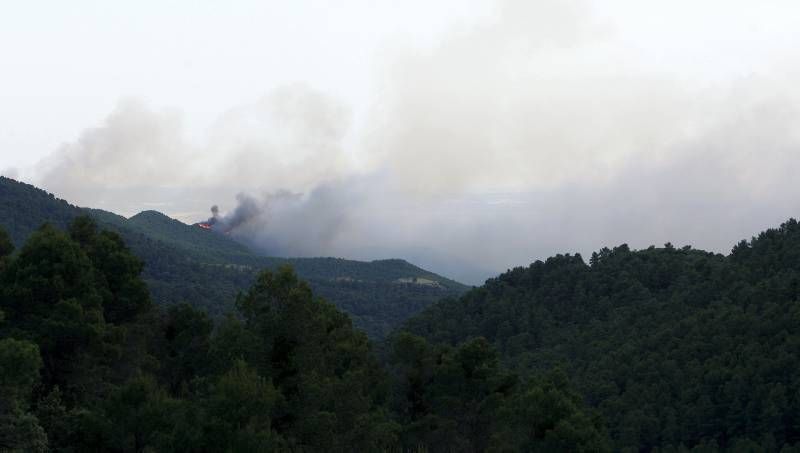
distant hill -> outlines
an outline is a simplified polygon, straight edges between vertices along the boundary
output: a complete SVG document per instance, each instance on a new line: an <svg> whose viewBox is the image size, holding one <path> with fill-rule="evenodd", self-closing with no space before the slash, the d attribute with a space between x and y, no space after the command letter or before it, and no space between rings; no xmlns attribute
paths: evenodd
<svg viewBox="0 0 800 453"><path fill-rule="evenodd" d="M258 255L243 245L226 236L175 220L157 211L145 211L128 218L106 211L75 206L31 185L0 176L0 225L7 230L16 245L21 245L31 232L46 222L64 229L77 215L88 213L104 228L118 232L130 247L145 263L144 277L156 302L167 306L184 301L203 308L216 317L229 311L238 292L249 287L260 269L291 265L302 279L308 280L316 294L323 296L349 314L356 325L374 338L383 337L410 316L442 297L458 295L467 290L466 286L415 266L403 260L396 259L365 262L333 258L277 258Z"/></svg>
<svg viewBox="0 0 800 453"><path fill-rule="evenodd" d="M94 209L87 209L94 218L117 228L134 230L150 238L171 246L196 259L205 263L218 263L222 264L234 262L240 264L246 263L255 264L263 257L257 255L243 245L221 234L208 234L212 232L185 224L162 213L150 210L141 212L128 218L106 211Z"/></svg>
<svg viewBox="0 0 800 453"><path fill-rule="evenodd" d="M602 413L617 451L796 451L800 444L800 274L800 223L793 220L736 245L729 256L669 244L636 251L624 245L594 253L587 264L580 255L560 255L509 271L458 298L435 303L407 322L406 329L435 343L458 344L474 337L486 337L500 352L504 363L524 375L533 375L561 366L586 401Z"/></svg>
<svg viewBox="0 0 800 453"><path fill-rule="evenodd" d="M73 218L81 213L81 209L31 185L0 176L0 224L8 232L16 246L21 246L26 240L30 233L46 221L60 228L65 228Z"/></svg>

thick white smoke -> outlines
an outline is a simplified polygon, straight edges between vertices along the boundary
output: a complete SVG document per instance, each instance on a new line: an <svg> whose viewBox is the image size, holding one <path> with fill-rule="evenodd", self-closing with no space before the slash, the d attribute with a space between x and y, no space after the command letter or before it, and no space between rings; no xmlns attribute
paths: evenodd
<svg viewBox="0 0 800 453"><path fill-rule="evenodd" d="M472 283L496 272L559 252L583 252L624 242L638 248L669 241L726 252L733 242L799 213L795 176L800 170L800 129L796 128L800 95L791 58L769 60L770 66L753 63L752 71L714 74L702 79L660 67L658 58L637 47L621 26L591 8L599 3L570 1L509 2L477 27L458 29L438 46L425 52L402 50L384 56L387 63L378 73L372 108L358 122L344 102L303 85L288 85L251 104L227 111L200 143L186 139L178 113L154 111L145 105L124 101L100 127L86 130L78 141L66 144L39 169L37 182L69 200L131 214L153 203L168 203L160 208L189 222L205 219L210 205L219 204L218 220L233 236L275 255L331 255L358 258L401 257ZM738 17L735 5L721 10L730 21Z"/></svg>

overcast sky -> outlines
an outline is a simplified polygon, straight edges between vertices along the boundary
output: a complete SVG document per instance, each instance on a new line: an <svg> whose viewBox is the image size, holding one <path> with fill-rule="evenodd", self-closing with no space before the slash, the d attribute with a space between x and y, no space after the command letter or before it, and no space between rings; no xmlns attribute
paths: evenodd
<svg viewBox="0 0 800 453"><path fill-rule="evenodd" d="M637 248L669 241L727 253L733 243L800 212L796 175L800 172L800 26L800 2L709 0L655 2L637 0L423 1L231 1L39 1L0 4L0 173L35 183L75 203L131 215L143 209L157 209L190 223L205 218L212 203L229 215L243 199L258 208L239 236L272 253L287 255L332 255L364 259L400 257L472 283L505 269L561 252L585 253L626 242Z"/></svg>

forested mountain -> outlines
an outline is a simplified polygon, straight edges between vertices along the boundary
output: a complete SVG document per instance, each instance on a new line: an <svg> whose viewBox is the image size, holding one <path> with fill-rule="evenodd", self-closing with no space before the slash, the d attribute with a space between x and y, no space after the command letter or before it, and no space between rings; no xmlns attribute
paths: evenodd
<svg viewBox="0 0 800 453"><path fill-rule="evenodd" d="M734 246L729 256L670 245L633 251L625 244L593 253L587 264L580 255L559 255L507 272L466 293L430 305L430 291L453 285L398 259L368 263L334 259L283 259L259 257L229 239L150 211L128 219L104 211L81 210L34 188L4 179L0 185L0 212L12 235L0 234L0 451L521 451L800 452L800 224L795 219ZM427 307L382 343L378 361L365 334L353 329L349 317L321 298L326 293L364 326L364 307ZM48 216L55 226L36 227L29 215ZM383 326L376 337L403 318L395 311ZM212 308L217 320L180 300ZM311 284L303 283L284 263L294 266Z"/></svg>
<svg viewBox="0 0 800 453"><path fill-rule="evenodd" d="M162 242L182 251L196 259L209 263L221 263L238 262L249 259L254 260L260 258L245 246L222 234L211 234L206 230L188 225L167 216L157 211L144 211L128 218L106 211L94 209L88 209L91 215L103 223L126 229L135 230L154 240Z"/></svg>
<svg viewBox="0 0 800 453"><path fill-rule="evenodd" d="M699 451L797 451L800 435L800 223L792 220L736 245L728 256L671 246L634 251L625 245L593 253L587 265L580 255L561 255L507 272L460 297L435 304L408 322L405 329L432 342L456 345L473 338L485 338L499 351L502 363L523 376L534 376L557 367L564 370L584 401L602 414L616 451L672 451L695 448Z"/></svg>
<svg viewBox="0 0 800 453"><path fill-rule="evenodd" d="M155 211L145 211L128 219L106 211L76 207L30 185L0 176L0 226L8 231L14 244L21 245L34 230L46 222L65 229L70 221L85 212L89 213L102 228L118 232L131 249L145 264L143 275L156 304L173 305L186 301L207 311L215 317L229 311L235 295L253 283L259 271L266 268L275 269L285 264L291 265L300 277L308 281L314 290L349 314L356 325L373 338L381 338L407 318L441 297L462 294L467 288L463 285L412 265L402 260L386 260L363 262L333 258L278 258L261 256L226 236L183 223Z"/></svg>
<svg viewBox="0 0 800 453"><path fill-rule="evenodd" d="M77 216L81 214L80 208L73 206L49 193L28 184L22 183L0 175L0 221L0 225L8 234L12 242L17 246L23 244L30 234L46 222L63 229Z"/></svg>
<svg viewBox="0 0 800 453"><path fill-rule="evenodd" d="M477 339L454 348L428 345L420 338L403 333L396 339L389 369L382 368L373 355L366 335L353 328L347 316L319 297L288 268L262 272L249 290L235 299L234 309L215 329L208 315L183 303L164 309L152 304L144 282L139 277L143 264L128 250L118 233L98 230L89 216L76 218L66 232L47 225L35 231L16 253L6 233L0 228L0 452L207 452L560 451L606 451L608 446L600 420L587 410L559 373L524 382L500 366L495 352L485 340Z"/></svg>

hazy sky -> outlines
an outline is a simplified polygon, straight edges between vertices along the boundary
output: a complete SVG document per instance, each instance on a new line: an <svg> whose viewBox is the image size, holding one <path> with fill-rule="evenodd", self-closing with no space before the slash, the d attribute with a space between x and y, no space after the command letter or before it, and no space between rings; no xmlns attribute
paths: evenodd
<svg viewBox="0 0 800 453"><path fill-rule="evenodd" d="M0 2L0 172L40 185L73 202L129 214L155 208L188 222L203 219L212 203L231 213L240 194L260 208L241 236L276 254L335 255L365 259L398 256L471 282L558 252L587 252L626 241L636 248L668 241L724 252L736 241L797 214L800 209L796 177L800 169L800 4L795 1L647 1L625 0L244 2L178 1Z"/></svg>

